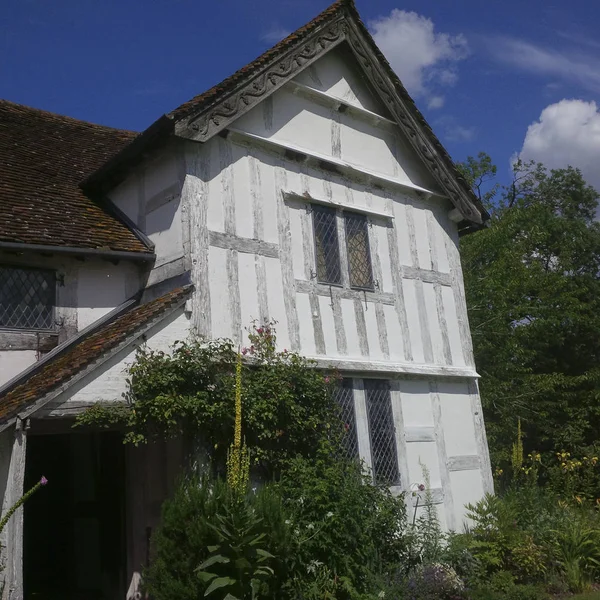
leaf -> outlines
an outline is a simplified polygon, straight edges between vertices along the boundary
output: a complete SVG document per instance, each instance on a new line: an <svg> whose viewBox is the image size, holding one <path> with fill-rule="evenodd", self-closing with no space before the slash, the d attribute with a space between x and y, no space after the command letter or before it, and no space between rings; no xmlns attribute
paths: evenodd
<svg viewBox="0 0 600 600"><path fill-rule="evenodd" d="M263 549L259 548L257 548L256 551L257 554L265 558L270 558L274 559L275 557L274 555Z"/></svg>
<svg viewBox="0 0 600 600"><path fill-rule="evenodd" d="M214 564L225 564L230 563L230 559L226 557L219 554L220 555L214 555L210 557L197 568L198 570L202 570Z"/></svg>
<svg viewBox="0 0 600 600"><path fill-rule="evenodd" d="M218 576L216 574L204 571L200 571L197 573L199 578L204 582L207 583L213 579Z"/></svg>
<svg viewBox="0 0 600 600"><path fill-rule="evenodd" d="M204 594L205 598L207 596L216 590L222 588L226 586L235 584L236 580L230 577L219 577L213 581L207 589Z"/></svg>

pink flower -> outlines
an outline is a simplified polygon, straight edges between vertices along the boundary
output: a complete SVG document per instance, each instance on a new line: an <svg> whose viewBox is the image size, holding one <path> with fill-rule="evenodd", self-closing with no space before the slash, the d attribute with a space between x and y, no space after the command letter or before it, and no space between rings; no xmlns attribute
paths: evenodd
<svg viewBox="0 0 600 600"><path fill-rule="evenodd" d="M350 427L348 423L345 423L344 426L345 430L348 431L349 431Z"/></svg>
<svg viewBox="0 0 600 600"><path fill-rule="evenodd" d="M248 348L244 347L243 347L241 351L242 355L246 355L248 352Z"/></svg>
<svg viewBox="0 0 600 600"><path fill-rule="evenodd" d="M256 330L258 334L262 334L263 332L263 328L261 328L263 327L259 328Z"/></svg>
<svg viewBox="0 0 600 600"><path fill-rule="evenodd" d="M327 375L324 379L325 383L327 383L327 385L330 381L330 377L328 376Z"/></svg>
<svg viewBox="0 0 600 600"><path fill-rule="evenodd" d="M419 484L418 489L420 491L424 491L425 489L425 485L423 484Z"/></svg>
<svg viewBox="0 0 600 600"><path fill-rule="evenodd" d="M46 476L42 476L39 483L43 486L47 484L48 482L48 480L44 477Z"/></svg>

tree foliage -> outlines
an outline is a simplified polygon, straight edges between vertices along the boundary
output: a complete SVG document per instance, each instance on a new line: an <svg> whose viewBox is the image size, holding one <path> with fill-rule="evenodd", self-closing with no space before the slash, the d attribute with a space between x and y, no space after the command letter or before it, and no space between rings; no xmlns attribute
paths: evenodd
<svg viewBox="0 0 600 600"><path fill-rule="evenodd" d="M539 450L546 461L563 449L581 451L598 443L600 428L600 226L594 219L598 204L598 193L585 183L579 170L571 168L548 171L541 165L516 163L512 184L485 198L491 209L492 217L488 227L460 240L467 301L477 368L482 377L481 389L491 450L498 463L509 461L518 418L522 421L525 451ZM462 167L476 187L475 191L485 194L485 182L493 179L495 170L486 154L470 159Z"/></svg>

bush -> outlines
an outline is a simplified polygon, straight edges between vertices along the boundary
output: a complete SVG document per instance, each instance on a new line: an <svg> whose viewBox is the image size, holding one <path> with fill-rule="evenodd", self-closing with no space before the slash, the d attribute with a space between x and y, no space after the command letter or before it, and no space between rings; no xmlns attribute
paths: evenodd
<svg viewBox="0 0 600 600"><path fill-rule="evenodd" d="M406 531L406 513L403 499L392 495L387 487L372 485L371 478L364 473L357 462L332 461L324 457L314 462L299 458L291 462L278 484L297 544L296 554L292 559L294 576L291 585L297 597L311 597L307 592L318 578L323 578L328 572L329 581L336 580L340 597L355 597L381 587L382 579L393 579L399 567L408 568L409 541Z"/></svg>
<svg viewBox="0 0 600 600"><path fill-rule="evenodd" d="M271 486L265 486L241 499L230 488L225 482L192 477L181 482L173 498L163 503L162 522L152 538L153 560L144 574L144 588L154 600L196 600L204 595L216 578L202 574L211 573L222 579L230 579L222 585L221 591L239 593L239 590L255 585L259 597L277 597L278 590L287 577L284 558L288 555L290 541L281 502ZM210 597L219 597L217 592Z"/></svg>

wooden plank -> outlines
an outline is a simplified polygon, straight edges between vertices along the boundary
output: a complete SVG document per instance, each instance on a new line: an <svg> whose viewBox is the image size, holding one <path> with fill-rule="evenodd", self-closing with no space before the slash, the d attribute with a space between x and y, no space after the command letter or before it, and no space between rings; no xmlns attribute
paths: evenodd
<svg viewBox="0 0 600 600"><path fill-rule="evenodd" d="M423 283L423 278L416 278L415 287L417 298L417 307L419 319L419 324L424 354L424 359L426 363L434 363L431 334L429 327L429 320L426 308ZM414 208L410 202L406 203L406 221L409 239L409 243L411 258L414 267L420 269L416 237L416 230L413 212Z"/></svg>
<svg viewBox="0 0 600 600"><path fill-rule="evenodd" d="M364 383L362 378L353 378L353 384L354 400L356 420L356 428L359 453L360 458L364 461L366 467L370 470L372 469L372 459L368 423L368 419L365 394L364 389Z"/></svg>
<svg viewBox="0 0 600 600"><path fill-rule="evenodd" d="M394 289L394 304L400 327L403 347L403 356L405 361L412 361L413 359L404 295L402 277L399 271L400 262L397 232L395 227L387 227L388 246L390 250L390 256L392 277L392 281ZM389 196L386 200L387 209L393 213L393 201Z"/></svg>
<svg viewBox="0 0 600 600"><path fill-rule="evenodd" d="M345 332L344 323L341 305L341 299L337 289L334 293L333 290L330 295L333 315L336 340L336 346L339 354L343 355L347 355L347 340Z"/></svg>
<svg viewBox="0 0 600 600"><path fill-rule="evenodd" d="M408 461L407 457L406 436L401 397L400 384L399 380L390 380L390 397L395 430L397 455L401 489L407 493L404 499L408 510L410 506L409 494L408 491L410 487L410 479Z"/></svg>
<svg viewBox="0 0 600 600"><path fill-rule="evenodd" d="M430 381L429 385L434 425L434 432L438 457L438 463L442 488L444 491L444 506L447 526L450 531L456 530L456 517L454 509L454 505L448 461L442 419L441 402L436 381Z"/></svg>
<svg viewBox="0 0 600 600"><path fill-rule="evenodd" d="M259 309L259 314L262 325L269 323L270 317L268 303L268 294L265 259L262 255L255 254L255 268L257 288L257 294Z"/></svg>
<svg viewBox="0 0 600 600"><path fill-rule="evenodd" d="M315 293L320 296L331 297L332 293L336 294L341 299L348 299L371 303L378 303L390 305L394 306L396 300L394 294L382 292L372 292L340 287L317 283L313 281L306 281L295 279L296 289L299 293Z"/></svg>
<svg viewBox="0 0 600 600"><path fill-rule="evenodd" d="M228 281L229 299L229 307L231 323L232 339L238 346L242 343L241 303L239 281L239 270L238 255L236 250L231 249L227 251L226 268Z"/></svg>
<svg viewBox="0 0 600 600"><path fill-rule="evenodd" d="M35 350L43 353L47 353L58 345L59 333L31 332L24 331L18 332L0 332L0 350Z"/></svg>
<svg viewBox="0 0 600 600"><path fill-rule="evenodd" d="M264 219L263 210L262 185L260 169L260 162L256 156L254 156L250 148L248 154L249 179L250 193L252 200L253 226L253 232L255 240L260 240L264 239Z"/></svg>
<svg viewBox="0 0 600 600"><path fill-rule="evenodd" d="M308 357L314 359L317 365L322 368L337 369L351 373L375 373L395 375L403 374L417 376L435 376L453 378L476 378L480 376L470 367L464 367L392 362L370 360L372 361L356 360L345 358L327 358L320 356Z"/></svg>
<svg viewBox="0 0 600 600"><path fill-rule="evenodd" d="M427 491L416 491L409 493L409 497L411 505L413 508L417 506L417 499L419 507L427 505ZM430 493L432 497L431 500L431 504L435 505L444 503L444 499L445 493L442 488L431 488Z"/></svg>
<svg viewBox="0 0 600 600"><path fill-rule="evenodd" d="M9 600L24 600L23 563L23 530L24 526L23 515L23 507L20 507L13 515L7 525L6 532L7 545L6 586ZM6 492L9 507L18 501L25 492L24 487L26 461L27 435L24 421L17 419L7 481L8 488Z"/></svg>
<svg viewBox="0 0 600 600"><path fill-rule="evenodd" d="M225 233L236 235L235 195L233 168L233 162L232 147L229 141L223 138L218 138L221 179L223 209L224 227Z"/></svg>
<svg viewBox="0 0 600 600"><path fill-rule="evenodd" d="M406 443L417 442L434 442L436 438L435 437L434 427L420 426L415 426L411 427L406 427L405 430Z"/></svg>
<svg viewBox="0 0 600 600"><path fill-rule="evenodd" d="M320 306L318 296L314 292L309 294L309 298L314 335L316 353L322 355L326 354L325 342L321 316Z"/></svg>
<svg viewBox="0 0 600 600"><path fill-rule="evenodd" d="M360 299L356 298L353 300L354 308L360 352L362 356L369 357L369 349L366 322L364 312L363 305Z"/></svg>
<svg viewBox="0 0 600 600"><path fill-rule="evenodd" d="M451 285L454 297L464 359L467 365L474 366L474 361L472 343L467 310L462 269L458 247L458 233L454 225L442 219L442 228L445 235L445 245L449 262Z"/></svg>
<svg viewBox="0 0 600 600"><path fill-rule="evenodd" d="M287 186L287 177L285 166L281 163L275 167L275 191L277 198L277 219L280 254L279 253L284 295L284 300L291 350L296 352L300 350L299 324L295 298L296 292L293 265L290 223L287 204L285 204L283 191Z"/></svg>
<svg viewBox="0 0 600 600"><path fill-rule="evenodd" d="M455 471L476 470L480 468L481 464L480 456L476 455L461 455L449 457L447 461L448 469L451 472Z"/></svg>
<svg viewBox="0 0 600 600"><path fill-rule="evenodd" d="M484 492L494 494L494 486L490 456L486 433L482 406L477 381L472 379L468 385L471 404L471 409L473 417L477 449L480 457Z"/></svg>
<svg viewBox="0 0 600 600"><path fill-rule="evenodd" d="M279 245L272 243L256 239L245 238L230 234L214 231L209 231L209 244L212 246L244 253L255 254L266 257L275 258L279 258Z"/></svg>
<svg viewBox="0 0 600 600"><path fill-rule="evenodd" d="M210 162L209 147L199 147L195 145L190 145L186 154L186 167L188 173L182 191L182 200L190 209L190 230L194 233L191 237L192 261L192 277L197 291L193 296L194 310L192 310L192 329L199 335L205 337L211 337L211 314L209 268L208 260L209 252L209 236L207 224L207 217L209 197L208 192L208 182L210 170Z"/></svg>

